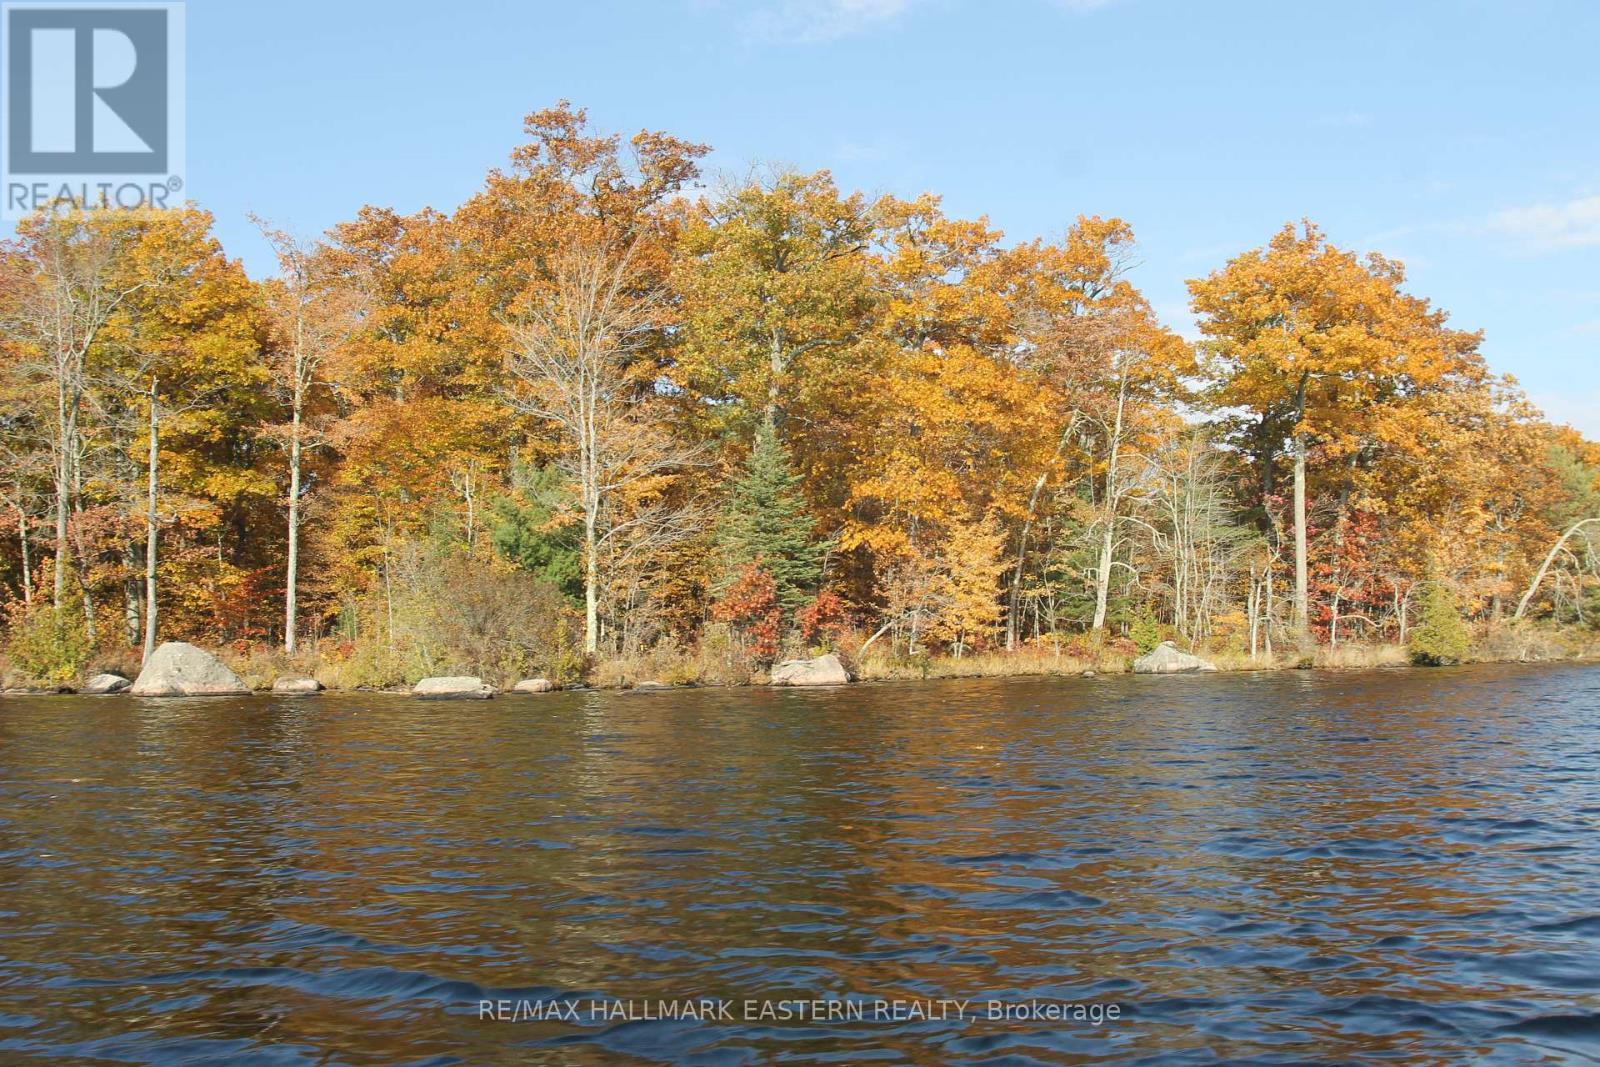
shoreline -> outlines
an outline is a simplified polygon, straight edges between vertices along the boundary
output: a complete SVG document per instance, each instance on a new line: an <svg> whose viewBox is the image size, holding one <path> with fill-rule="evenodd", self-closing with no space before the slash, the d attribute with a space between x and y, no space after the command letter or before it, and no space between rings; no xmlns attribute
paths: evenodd
<svg viewBox="0 0 1600 1067"><path fill-rule="evenodd" d="M961 657L939 657L918 661L873 659L852 669L850 685L1009 678L1083 678L1132 676L1131 657L1109 654L1092 660L1077 656L1029 652L993 653ZM1399 645L1347 645L1335 647L1321 646L1309 653L1275 652L1271 658L1217 652L1211 660L1216 670L1179 672L1183 674L1252 674L1291 671L1433 670L1448 669L1414 664ZM610 681L558 684L551 692L634 692L756 688L790 689L841 688L774 685L758 672L743 680L694 678L675 682L624 675ZM1599 635L1578 646L1562 648L1543 643L1536 654L1524 647L1515 656L1478 649L1453 667L1498 664L1543 665L1600 665ZM0 688L0 696L60 696L75 695L123 696L127 693L81 694L78 686L22 685ZM272 679L238 660L231 664L246 681L250 695L276 695L291 699L313 694L273 694ZM324 680L324 693L413 696L410 686L344 686ZM509 685L499 688L498 696L545 695L512 693ZM1578 635L1557 634L1570 640Z"/></svg>

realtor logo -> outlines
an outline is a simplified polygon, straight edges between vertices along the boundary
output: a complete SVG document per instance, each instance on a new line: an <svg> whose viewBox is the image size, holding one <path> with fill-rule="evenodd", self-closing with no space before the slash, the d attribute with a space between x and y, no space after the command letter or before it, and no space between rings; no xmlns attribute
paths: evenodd
<svg viewBox="0 0 1600 1067"><path fill-rule="evenodd" d="M3 5L4 106L4 217L12 221L63 200L91 208L159 208L182 202L184 149L183 4L179 2L103 5L9 3Z"/></svg>

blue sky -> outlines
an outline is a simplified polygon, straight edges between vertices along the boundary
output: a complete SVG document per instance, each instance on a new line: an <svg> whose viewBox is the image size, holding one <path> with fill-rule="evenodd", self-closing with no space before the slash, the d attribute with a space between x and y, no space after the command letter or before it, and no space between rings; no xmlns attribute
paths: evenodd
<svg viewBox="0 0 1600 1067"><path fill-rule="evenodd" d="M1133 225L1142 249L1136 278L1169 323L1190 330L1183 282L1264 241L1284 222L1310 216L1342 246L1383 252L1407 262L1413 290L1450 310L1455 325L1484 329L1490 365L1516 375L1548 413L1600 437L1600 345L1600 4L1587 0L1317 0L992 0L655 0L645 3L241 2L193 0L188 4L188 190L216 215L223 242L258 275L271 265L244 216L250 210L309 234L350 216L363 204L451 209L519 139L522 115L565 97L586 108L602 130L661 129L715 146L712 168L738 173L753 161L832 169L844 186L905 195L937 191L953 215L985 215L1012 238L1058 235L1079 212L1122 216Z"/></svg>

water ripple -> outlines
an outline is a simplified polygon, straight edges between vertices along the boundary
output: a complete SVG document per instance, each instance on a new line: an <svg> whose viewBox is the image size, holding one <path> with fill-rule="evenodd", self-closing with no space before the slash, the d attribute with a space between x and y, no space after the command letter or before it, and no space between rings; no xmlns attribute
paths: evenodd
<svg viewBox="0 0 1600 1067"><path fill-rule="evenodd" d="M0 1061L49 1063L588 1064L1600 1063L1600 747L1600 670L1490 666L1448 671L867 685L830 693L743 690L506 698L467 709L359 693L298 702L0 698ZM615 1018L591 1006L688 998L769 1003L969 1002L963 1018ZM1117 1005L1114 1022L981 1015L989 1004ZM496 1022L483 1005L543 1006L541 1017Z"/></svg>

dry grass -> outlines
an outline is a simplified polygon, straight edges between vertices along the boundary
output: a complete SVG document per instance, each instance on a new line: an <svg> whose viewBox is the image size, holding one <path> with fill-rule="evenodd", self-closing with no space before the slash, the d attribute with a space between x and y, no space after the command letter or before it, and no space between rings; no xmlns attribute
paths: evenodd
<svg viewBox="0 0 1600 1067"><path fill-rule="evenodd" d="M1269 656L1263 652L1254 657L1247 652L1234 649L1224 649L1215 651L1202 651L1198 653L1224 672L1244 672L1292 669L1301 666L1301 657L1280 651Z"/></svg>
<svg viewBox="0 0 1600 1067"><path fill-rule="evenodd" d="M1409 665L1410 659L1404 647L1397 644L1355 644L1345 643L1335 647L1319 647L1314 654L1313 666L1320 669L1363 669Z"/></svg>
<svg viewBox="0 0 1600 1067"><path fill-rule="evenodd" d="M1557 660L1584 660L1600 657L1600 632L1570 627L1557 627L1525 621L1503 622L1489 625L1475 635L1469 659L1476 662L1539 662Z"/></svg>
<svg viewBox="0 0 1600 1067"><path fill-rule="evenodd" d="M597 661L589 672L589 684L599 688L628 688L645 681L676 685L736 686L751 684L755 677L743 660L721 641L707 639L689 650L672 643L665 643L646 653Z"/></svg>
<svg viewBox="0 0 1600 1067"><path fill-rule="evenodd" d="M25 676L22 672L15 669L4 652L0 650L0 691L9 690L20 690L34 687L34 680Z"/></svg>
<svg viewBox="0 0 1600 1067"><path fill-rule="evenodd" d="M1014 652L992 651L961 656L897 656L885 648L872 649L864 660L853 660L849 640L839 653L860 680L899 680L1079 675L1083 673L1116 674L1129 671L1132 657L1124 648L1076 643L1057 650L1032 646ZM277 648L221 649L218 654L253 689L266 689L282 673L313 675L330 689L404 688L409 685L405 665L378 650L323 642L288 656ZM587 673L588 684L601 688L626 688L647 680L674 685L732 686L764 683L766 678L752 670L718 631L689 649L668 642L644 654L596 661ZM1473 662L1534 662L1600 659L1600 631L1522 622L1483 627L1475 636L1468 659ZM1199 653L1225 672L1307 669L1348 670L1407 666L1410 661L1403 645L1344 643L1336 647L1320 646L1310 652L1283 651L1255 657L1237 649L1203 650ZM98 653L85 671L85 677L105 670L136 678L139 668L138 650ZM42 684L22 676L0 655L0 688L37 688Z"/></svg>
<svg viewBox="0 0 1600 1067"><path fill-rule="evenodd" d="M871 656L857 668L862 679L894 679L1077 675L1089 670L1103 675L1129 672L1133 656L1115 648L1099 650L1080 648L1056 652L1046 649L1029 648L1013 652L990 652L956 658L946 657L891 658L883 655ZM1240 672L1312 668L1323 669L1356 669L1405 665L1409 661L1403 648L1397 645L1342 644L1336 648L1321 647L1310 653L1280 651L1269 657L1264 652L1252 658L1247 652L1227 649L1215 651L1200 650L1198 654L1225 672Z"/></svg>
<svg viewBox="0 0 1600 1067"><path fill-rule="evenodd" d="M864 661L855 664L856 674L863 680L907 680L911 679L1078 675L1088 671L1099 673L1122 673L1128 669L1129 658L1119 650L1107 649L1097 653L1030 648L1011 652L985 652L956 657L900 657L870 652Z"/></svg>
<svg viewBox="0 0 1600 1067"><path fill-rule="evenodd" d="M286 654L281 648L256 646L243 651L235 650L220 650L219 657L253 690L269 689L276 678L283 674L297 674L315 677L330 688L344 688L330 679L338 674L338 664L323 657L315 645L297 650L293 655Z"/></svg>

